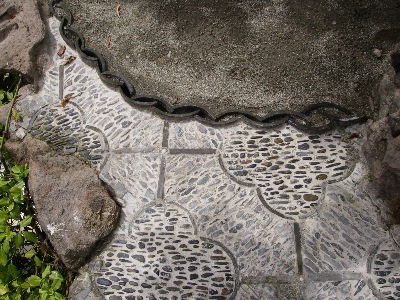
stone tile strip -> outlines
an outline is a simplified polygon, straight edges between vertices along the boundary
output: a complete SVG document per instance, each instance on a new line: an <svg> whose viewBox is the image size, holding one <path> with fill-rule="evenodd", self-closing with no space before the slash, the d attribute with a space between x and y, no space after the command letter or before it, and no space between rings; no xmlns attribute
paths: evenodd
<svg viewBox="0 0 400 300"><path fill-rule="evenodd" d="M59 65L59 83L58 81L59 89L59 98L60 100L64 98L64 65L60 64L62 65Z"/></svg>
<svg viewBox="0 0 400 300"><path fill-rule="evenodd" d="M301 233L300 228L300 224L296 222L294 222L294 233L296 250L297 260L298 275L303 275L303 265L302 248Z"/></svg>

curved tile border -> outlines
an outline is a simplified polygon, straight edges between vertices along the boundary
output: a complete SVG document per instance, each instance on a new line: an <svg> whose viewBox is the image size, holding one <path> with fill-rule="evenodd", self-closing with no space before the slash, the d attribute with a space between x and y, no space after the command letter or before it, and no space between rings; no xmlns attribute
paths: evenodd
<svg viewBox="0 0 400 300"><path fill-rule="evenodd" d="M118 296L125 299L176 299L234 299L238 286L238 271L232 254L222 245L210 239L198 236L197 231L190 217L188 212L176 205L170 204L166 206L148 206L141 211L130 225L129 236L117 236L98 259L96 263L97 267L93 272L93 279L98 289L106 299L112 299Z"/></svg>
<svg viewBox="0 0 400 300"><path fill-rule="evenodd" d="M254 127L271 128L287 123L303 131L316 133L327 132L338 126L346 126L361 123L367 120L367 116L360 116L355 114L346 108L332 103L324 102L318 103L308 106L299 112L288 110L272 112L262 117L249 113L237 111L228 111L215 116L205 109L205 108L193 105L171 105L166 100L151 96L145 96L137 95L134 86L127 78L120 74L108 70L106 62L101 54L92 49L85 48L84 39L79 33L73 31L71 27L73 16L61 0L50 0L51 13L61 22L59 28L61 36L68 45L76 50L85 62L97 68L101 80L114 88L118 88L127 103L140 107L151 108L160 114L167 117L182 118L195 118L209 125L215 125L232 124L240 120Z"/></svg>

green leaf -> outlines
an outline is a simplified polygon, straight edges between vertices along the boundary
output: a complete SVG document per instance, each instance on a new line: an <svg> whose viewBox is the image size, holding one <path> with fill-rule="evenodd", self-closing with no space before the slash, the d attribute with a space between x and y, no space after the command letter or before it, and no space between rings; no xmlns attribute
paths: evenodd
<svg viewBox="0 0 400 300"><path fill-rule="evenodd" d="M14 243L17 249L21 248L23 246L24 242L24 240L21 233L19 231L14 237Z"/></svg>
<svg viewBox="0 0 400 300"><path fill-rule="evenodd" d="M38 300L39 298L40 297L36 294L31 294L29 298L26 300Z"/></svg>
<svg viewBox="0 0 400 300"><path fill-rule="evenodd" d="M63 281L64 279L62 275L57 271L52 271L49 277L52 280L58 280Z"/></svg>
<svg viewBox="0 0 400 300"><path fill-rule="evenodd" d="M31 287L35 287L40 285L41 281L41 278L36 275L31 275L28 279L27 281L30 285Z"/></svg>
<svg viewBox="0 0 400 300"><path fill-rule="evenodd" d="M6 254L3 250L2 248L0 251L0 265L6 266L5 265L7 264L8 258Z"/></svg>
<svg viewBox="0 0 400 300"><path fill-rule="evenodd" d="M2 248L5 254L8 254L10 249L9 240L6 238L3 243L3 247Z"/></svg>
<svg viewBox="0 0 400 300"><path fill-rule="evenodd" d="M34 252L30 250L31 251L29 251L25 253L25 257L29 259L35 255L35 253Z"/></svg>
<svg viewBox="0 0 400 300"><path fill-rule="evenodd" d="M1 296L7 294L9 292L9 288L6 286L1 284L0 287L0 294Z"/></svg>
<svg viewBox="0 0 400 300"><path fill-rule="evenodd" d="M60 280L54 280L51 286L51 287L53 290L57 290L61 287L62 283L62 281Z"/></svg>
<svg viewBox="0 0 400 300"><path fill-rule="evenodd" d="M10 199L7 197L3 197L5 198L1 198L0 201L0 207L3 206L8 206L10 203Z"/></svg>
<svg viewBox="0 0 400 300"><path fill-rule="evenodd" d="M20 223L20 227L21 229L29 225L30 225L30 224L32 220L32 216L28 216L24 218Z"/></svg>
<svg viewBox="0 0 400 300"><path fill-rule="evenodd" d="M30 242L34 243L38 242L37 236L33 233L31 232L24 232L23 234L26 240Z"/></svg>
<svg viewBox="0 0 400 300"><path fill-rule="evenodd" d="M7 99L11 101L13 98L13 93L9 92L6 92L7 98Z"/></svg>
<svg viewBox="0 0 400 300"><path fill-rule="evenodd" d="M5 96L4 95L4 91L1 91L0 94L0 101L4 101L3 100Z"/></svg>
<svg viewBox="0 0 400 300"><path fill-rule="evenodd" d="M52 282L51 287L54 291L56 291L60 289L62 285L62 281L60 280L56 280Z"/></svg>
<svg viewBox="0 0 400 300"><path fill-rule="evenodd" d="M6 181L0 180L0 187L7 185L9 182L10 184L10 181Z"/></svg>
<svg viewBox="0 0 400 300"><path fill-rule="evenodd" d="M14 205L14 207L12 211L10 212L10 216L15 220L19 220L20 218L20 210L19 205Z"/></svg>
<svg viewBox="0 0 400 300"><path fill-rule="evenodd" d="M40 300L44 300L48 299L48 295L49 297L47 290L43 290L41 289L39 290L40 296Z"/></svg>
<svg viewBox="0 0 400 300"><path fill-rule="evenodd" d="M1 233L0 236L0 241L1 241L6 237L9 235L6 233Z"/></svg>
<svg viewBox="0 0 400 300"><path fill-rule="evenodd" d="M51 270L50 266L47 266L43 272L42 275L42 279L50 275L51 274Z"/></svg>
<svg viewBox="0 0 400 300"><path fill-rule="evenodd" d="M27 289L31 287L30 286L29 283L25 282L21 284L21 286L23 289Z"/></svg>
<svg viewBox="0 0 400 300"><path fill-rule="evenodd" d="M6 80L8 78L10 74L9 73L5 73L3 77L3 80Z"/></svg>
<svg viewBox="0 0 400 300"><path fill-rule="evenodd" d="M38 267L42 265L42 262L39 257L35 256L34 257L34 261L36 265L37 267L38 265Z"/></svg>
<svg viewBox="0 0 400 300"><path fill-rule="evenodd" d="M18 174L22 172L23 170L24 169L20 166L13 166L11 169L13 173L17 173Z"/></svg>
<svg viewBox="0 0 400 300"><path fill-rule="evenodd" d="M65 300L65 297L61 294L57 292L55 292L55 298L58 300Z"/></svg>
<svg viewBox="0 0 400 300"><path fill-rule="evenodd" d="M8 267L8 271L9 275L11 275L13 279L15 279L19 277L19 272L18 268L14 265L13 264L9 264Z"/></svg>

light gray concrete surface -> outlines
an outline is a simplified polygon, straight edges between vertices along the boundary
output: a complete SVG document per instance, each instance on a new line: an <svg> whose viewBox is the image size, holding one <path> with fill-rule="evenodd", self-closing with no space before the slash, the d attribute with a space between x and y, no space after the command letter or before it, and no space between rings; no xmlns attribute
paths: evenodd
<svg viewBox="0 0 400 300"><path fill-rule="evenodd" d="M305 134L290 126L259 130L240 124L227 127L211 128L192 120L178 122L163 119L152 113L134 108L125 103L121 95L105 87L94 70L87 66L78 58L68 66L62 66L66 57L78 55L68 47L63 57L54 56L52 66L45 75L43 87L39 93L25 98L16 105L23 121L11 124L13 129L28 132L48 142L56 150L83 157L96 167L103 181L113 188L116 199L122 206L122 216L118 227L107 243L103 244L80 272L71 289L70 298L82 300L105 299L272 299L400 299L400 250L389 234L379 223L379 215L363 185L368 176L359 149L366 135L365 125L319 135ZM50 18L50 29L60 45L64 44L58 33L58 20ZM65 107L61 107L60 98L69 93L72 97Z"/></svg>
<svg viewBox="0 0 400 300"><path fill-rule="evenodd" d="M127 75L136 86L138 94L149 94L164 98L171 103L193 103L203 105L215 113L228 110L244 110L262 114L281 109L299 110L308 104L325 101L341 104L360 113L371 114L379 83L388 65L386 55L398 41L400 24L398 0L353 0L349 1L335 0L322 1L308 0L221 0L217 1L175 0L162 1L154 0L121 1L105 0L100 1L62 0L74 15L73 27L84 35L87 47L97 50L104 55L111 69ZM117 3L121 4L118 17L116 12Z"/></svg>

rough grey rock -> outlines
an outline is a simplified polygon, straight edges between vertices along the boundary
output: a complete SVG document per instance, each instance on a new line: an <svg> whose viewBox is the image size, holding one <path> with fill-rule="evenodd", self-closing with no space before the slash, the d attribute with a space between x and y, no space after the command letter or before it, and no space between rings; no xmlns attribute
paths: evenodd
<svg viewBox="0 0 400 300"><path fill-rule="evenodd" d="M70 286L69 289L68 299L73 300L100 300L104 298L98 295L93 291L95 290L92 286L91 279L88 272L88 265L84 265L78 272L78 274Z"/></svg>
<svg viewBox="0 0 400 300"><path fill-rule="evenodd" d="M21 72L29 81L33 82L38 70L37 69L36 62L41 59L39 54L41 51L36 47L44 40L46 33L45 26L42 20L37 0L2 0L0 11L0 69Z"/></svg>
<svg viewBox="0 0 400 300"><path fill-rule="evenodd" d="M388 225L395 224L400 224L400 194L399 190L400 182L400 81L400 44L398 44L394 50L389 56L389 60L393 68L384 77L381 82L379 90L380 98L380 105L379 109L378 120L371 124L368 129L368 139L363 147L371 174L371 186L384 205L380 208L383 219Z"/></svg>
<svg viewBox="0 0 400 300"><path fill-rule="evenodd" d="M29 164L30 175L29 180L29 190L34 200L38 215L38 219L43 229L46 233L60 258L68 269L76 270L83 264L97 242L111 233L119 215L119 208L102 185L95 170L74 156L61 156L39 155L30 159Z"/></svg>
<svg viewBox="0 0 400 300"><path fill-rule="evenodd" d="M391 226L390 231L392 236L394 240L400 248L400 224L396 224L396 225Z"/></svg>
<svg viewBox="0 0 400 300"><path fill-rule="evenodd" d="M381 209L382 216L387 224L393 224L400 223L400 195L399 191L400 181L400 110L371 124L368 129L368 139L363 148L371 174L371 186L379 198L383 201L384 205Z"/></svg>
<svg viewBox="0 0 400 300"><path fill-rule="evenodd" d="M38 139L34 138L28 133L22 141L7 141L5 144L6 149L10 154L12 159L16 164L23 165L29 162L30 159L35 157L39 155L42 155L46 153L50 150L49 146L44 142Z"/></svg>

